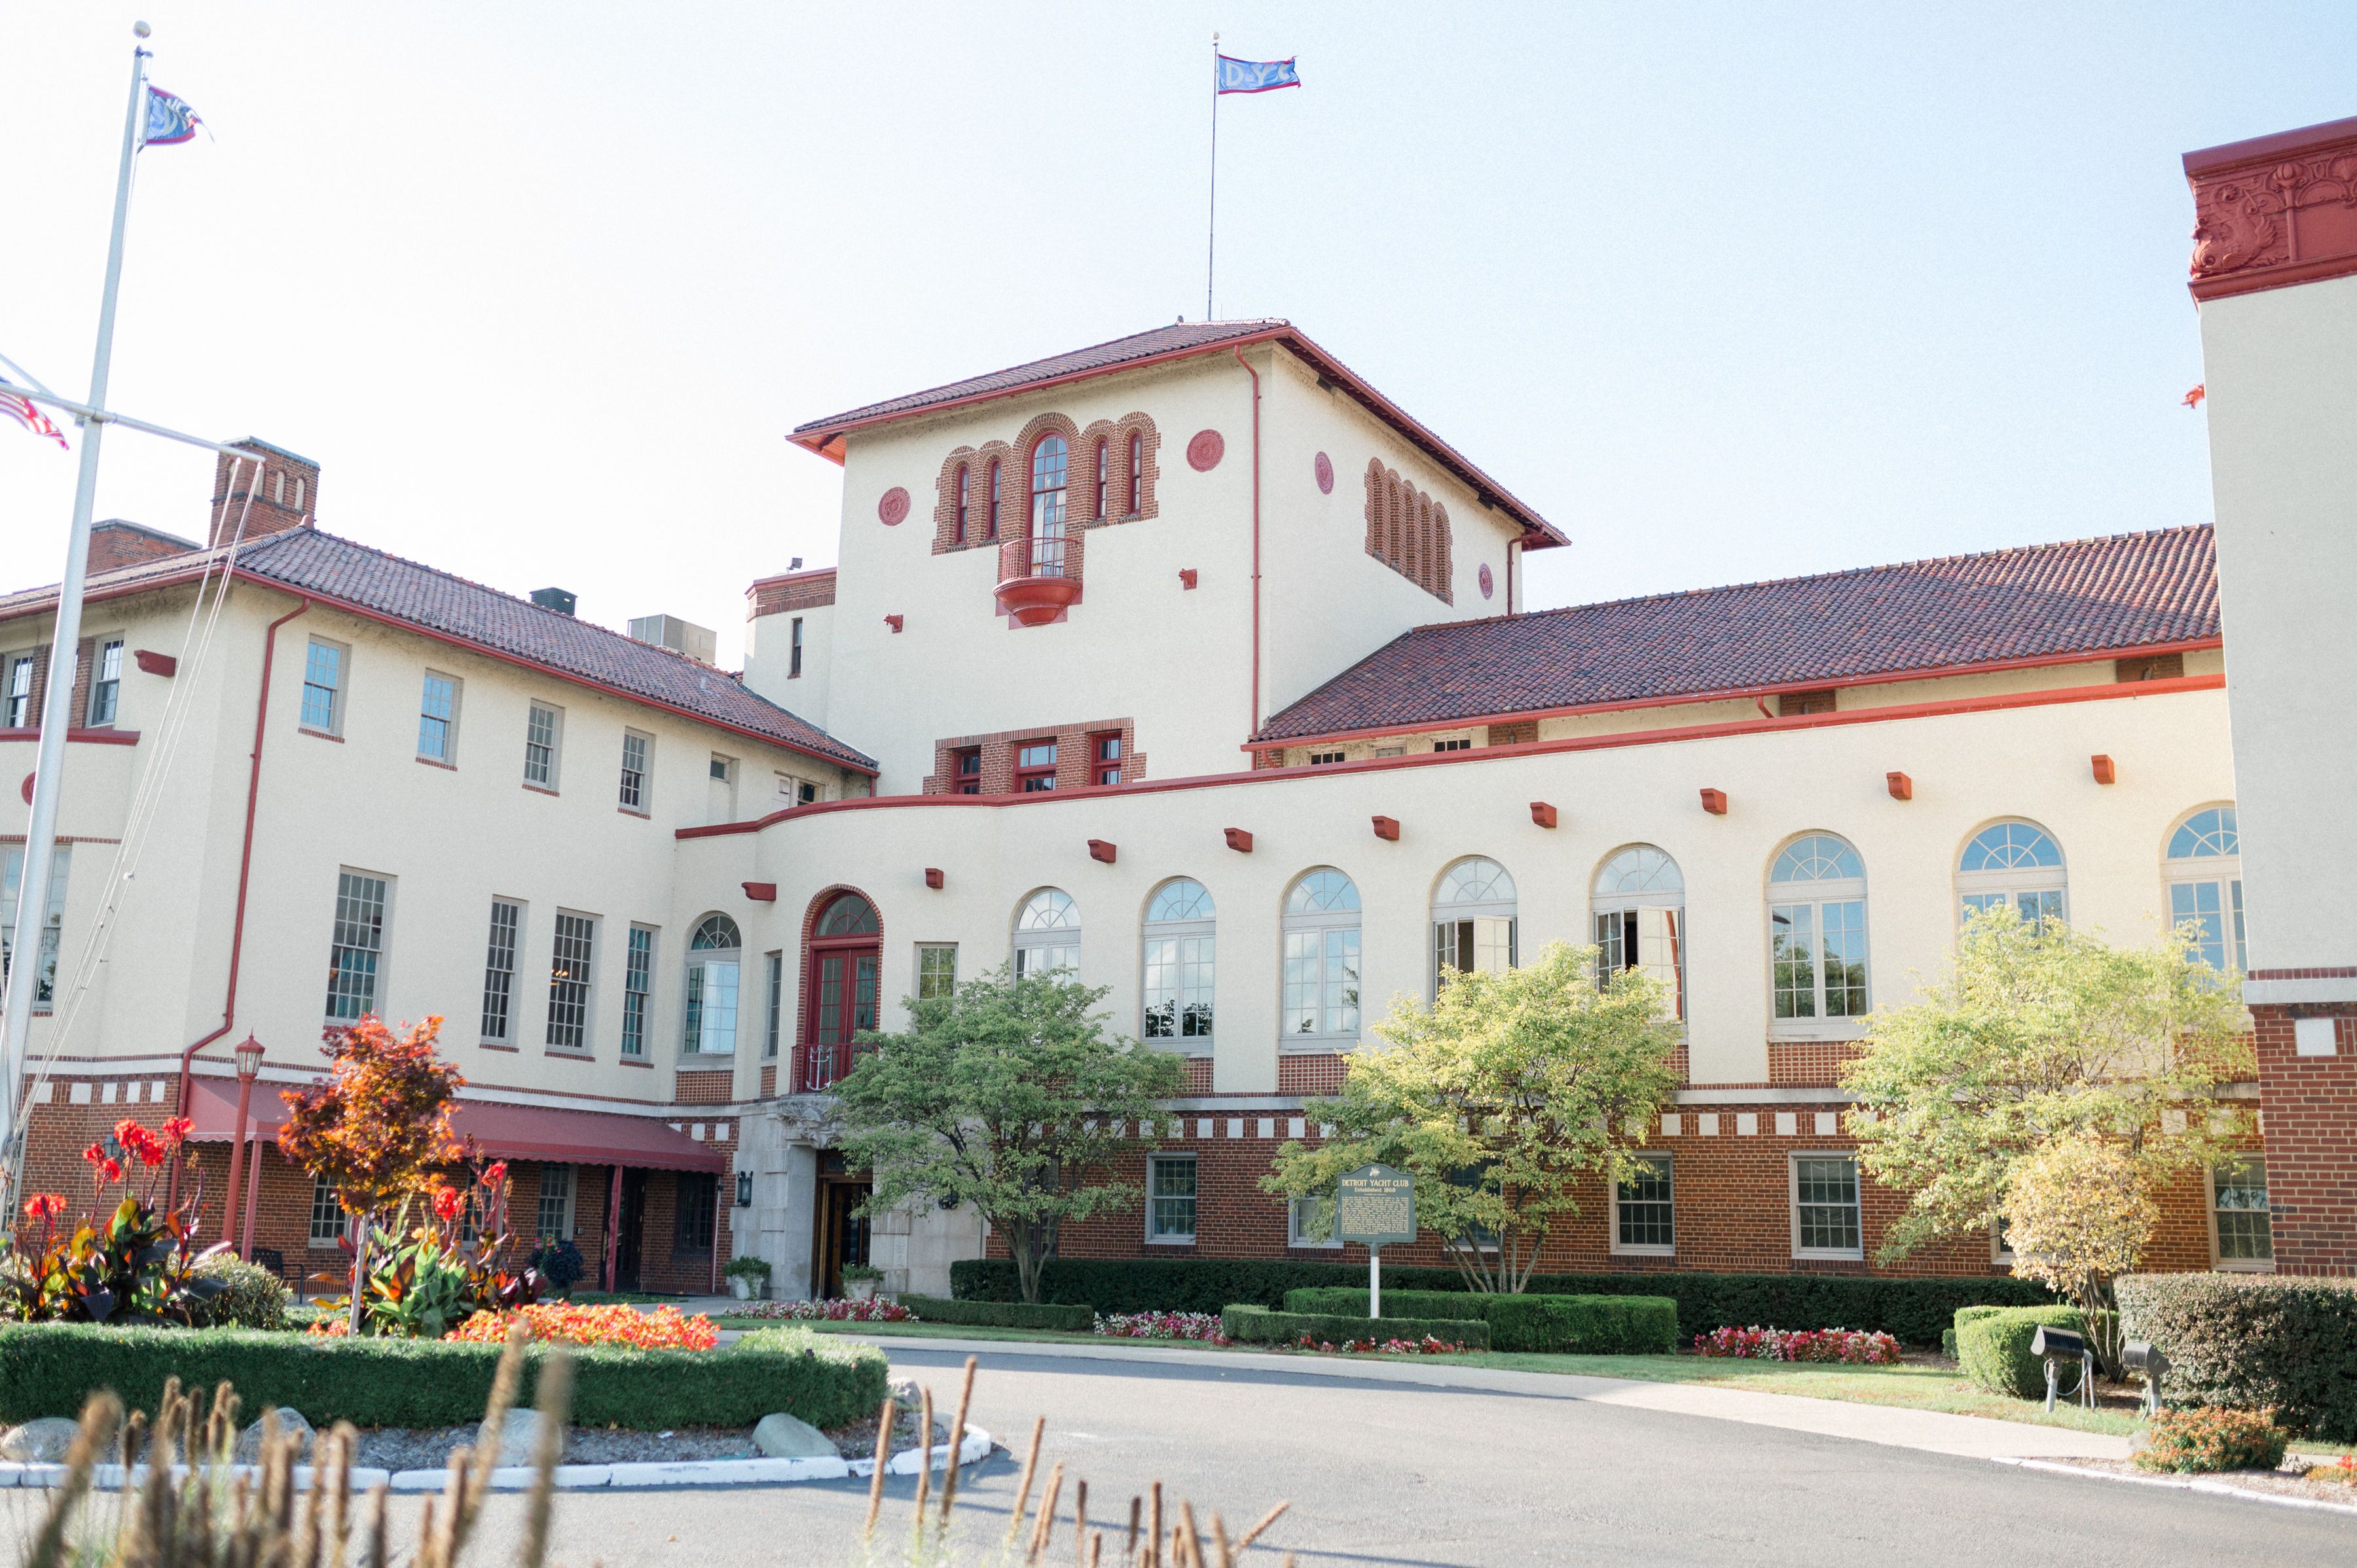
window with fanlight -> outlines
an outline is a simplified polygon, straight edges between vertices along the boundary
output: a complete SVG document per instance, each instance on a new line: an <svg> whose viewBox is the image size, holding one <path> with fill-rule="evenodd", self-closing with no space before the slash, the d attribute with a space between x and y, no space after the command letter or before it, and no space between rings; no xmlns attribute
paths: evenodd
<svg viewBox="0 0 2357 1568"><path fill-rule="evenodd" d="M1862 1018L1869 1011L1866 887L1862 863L1852 845L1834 835L1813 832L1790 843L1771 863L1769 900L1773 1024L1790 1030L1832 1021Z"/></svg>
<svg viewBox="0 0 2357 1568"><path fill-rule="evenodd" d="M741 936L735 921L722 913L705 916L693 929L689 942L684 983L683 1052L694 1055L727 1056L735 1051L741 964Z"/></svg>
<svg viewBox="0 0 2357 1568"><path fill-rule="evenodd" d="M996 542L999 535L1002 464L995 460L988 467L984 539Z"/></svg>
<svg viewBox="0 0 2357 1568"><path fill-rule="evenodd" d="M1052 433L1042 437L1032 450L1029 519L1031 572L1041 576L1060 575L1064 567L1067 488L1070 456L1065 437Z"/></svg>
<svg viewBox="0 0 2357 1568"><path fill-rule="evenodd" d="M1211 1044L1215 975L1215 908L1210 893L1197 881L1182 877L1164 883L1149 899L1142 941L1143 1039L1173 1041L1188 1048L1209 1049Z"/></svg>
<svg viewBox="0 0 2357 1568"><path fill-rule="evenodd" d="M1361 904L1357 887L1348 875L1331 867L1318 867L1301 875L1287 891L1281 920L1283 978L1282 1046L1297 1049L1316 1042L1336 1048L1357 1044L1361 1027Z"/></svg>
<svg viewBox="0 0 2357 1568"><path fill-rule="evenodd" d="M967 542L969 535L969 510L971 474L967 465L960 464L956 469L953 483L954 489L953 509L953 541L961 545Z"/></svg>
<svg viewBox="0 0 2357 1568"><path fill-rule="evenodd" d="M2013 908L2025 923L2066 920L2064 859L2058 844L2045 830L2026 821L1998 822L1981 830L1967 843L1958 865L1957 884L1963 916L1967 918L1990 908Z"/></svg>
<svg viewBox="0 0 2357 1568"><path fill-rule="evenodd" d="M1071 898L1058 888L1040 888L1028 897L1017 911L1012 940L1015 974L1017 979L1038 977L1056 972L1077 973L1080 964L1081 919Z"/></svg>
<svg viewBox="0 0 2357 1568"><path fill-rule="evenodd" d="M806 978L806 1028L801 1087L806 1091L823 1090L849 1071L858 1048L858 1034L877 1028L880 991L880 920L873 905L862 895L845 890L828 898L813 925Z"/></svg>
<svg viewBox="0 0 2357 1568"><path fill-rule="evenodd" d="M2180 929L2190 929L2200 958L2221 972L2244 972L2246 963L2237 811L2227 803L2198 811L2182 821L2171 833L2167 845L2167 873L2170 922Z"/></svg>
<svg viewBox="0 0 2357 1568"><path fill-rule="evenodd" d="M1496 861L1476 855L1453 863L1443 875L1432 900L1435 991L1457 973L1475 972L1501 972L1517 964L1517 894L1512 876Z"/></svg>
<svg viewBox="0 0 2357 1568"><path fill-rule="evenodd" d="M1688 940L1683 875L1674 858L1652 844L1637 844L1624 847L1607 858L1594 877L1591 895L1593 934L1598 949L1598 982L1600 987L1623 971L1641 970L1660 983L1673 1018L1684 1020L1684 963Z"/></svg>

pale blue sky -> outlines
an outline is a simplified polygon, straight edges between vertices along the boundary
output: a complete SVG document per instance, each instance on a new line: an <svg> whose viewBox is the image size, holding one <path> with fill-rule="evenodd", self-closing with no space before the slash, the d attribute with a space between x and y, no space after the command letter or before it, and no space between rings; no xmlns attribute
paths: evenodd
<svg viewBox="0 0 2357 1568"><path fill-rule="evenodd" d="M0 9L0 348L71 393L85 387L134 16L156 24L154 78L197 105L218 138L143 155L116 360L117 407L224 437L256 434L322 461L323 525L514 591L561 583L602 623L663 610L715 626L733 655L750 576L832 556L840 471L784 444L791 424L841 408L1201 313L1209 33L1255 59L1297 53L1306 87L1222 106L1221 316L1286 316L1557 523L1576 542L1532 563L1534 606L2207 520L2203 419L2178 403L2201 371L2183 272L2192 210L2176 159L2185 150L2357 113L2357 10L2344 5L1951 6L845 5L22 4ZM0 586L54 579L71 495L72 460L0 425ZM98 511L199 532L210 459L121 434L110 438Z"/></svg>

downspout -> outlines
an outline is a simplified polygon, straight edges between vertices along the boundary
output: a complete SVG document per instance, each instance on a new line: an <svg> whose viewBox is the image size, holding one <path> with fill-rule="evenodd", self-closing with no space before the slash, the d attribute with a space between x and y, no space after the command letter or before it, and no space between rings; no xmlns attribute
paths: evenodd
<svg viewBox="0 0 2357 1568"><path fill-rule="evenodd" d="M312 608L312 599L305 595L296 608L270 623L266 630L256 709L256 719L229 963L222 1024L188 1047L182 1054L174 1106L176 1115L188 1115L193 1057L202 1048L232 1030L242 956L242 924L248 898L250 872L275 639L279 628ZM168 1182L167 1210L178 1206L180 1165L175 1161ZM224 1237L235 1228L236 1215L224 1213ZM242 1139L244 1130L241 1126L236 1133Z"/></svg>
<svg viewBox="0 0 2357 1568"><path fill-rule="evenodd" d="M1238 364L1251 376L1253 383L1252 423L1253 466L1252 479L1252 660L1251 727L1248 734L1256 736L1259 728L1261 686L1261 430L1260 418L1261 394L1260 379L1237 347L1232 350Z"/></svg>

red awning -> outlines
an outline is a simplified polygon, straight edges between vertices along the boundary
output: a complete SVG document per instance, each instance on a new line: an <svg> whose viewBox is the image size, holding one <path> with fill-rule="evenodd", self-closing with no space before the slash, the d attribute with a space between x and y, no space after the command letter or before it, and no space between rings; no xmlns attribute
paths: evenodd
<svg viewBox="0 0 2357 1568"><path fill-rule="evenodd" d="M452 1117L453 1130L462 1141L471 1137L485 1153L496 1156L550 1162L725 1173L730 1161L726 1150L694 1139L657 1119L463 1099ZM192 1080L193 1141L228 1143L233 1136L237 1095L236 1081L201 1078ZM276 1085L256 1083L249 1112L258 1136L273 1137L286 1115Z"/></svg>

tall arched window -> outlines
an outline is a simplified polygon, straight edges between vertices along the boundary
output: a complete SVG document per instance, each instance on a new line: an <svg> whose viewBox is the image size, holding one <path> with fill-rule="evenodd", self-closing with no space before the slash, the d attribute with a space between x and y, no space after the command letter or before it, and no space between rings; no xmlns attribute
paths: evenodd
<svg viewBox="0 0 2357 1568"><path fill-rule="evenodd" d="M2171 923L2179 927L2190 923L2198 928L2197 948L2201 957L2217 970L2243 972L2246 964L2236 807L2227 805L2198 811L2178 826L2169 841L2167 870Z"/></svg>
<svg viewBox="0 0 2357 1568"><path fill-rule="evenodd" d="M1286 1045L1320 1038L1340 1044L1356 1043L1360 1034L1361 904L1354 884L1340 871L1323 866L1303 874L1288 890L1282 917L1284 1007L1282 1028Z"/></svg>
<svg viewBox="0 0 2357 1568"><path fill-rule="evenodd" d="M1433 899L1435 990L1456 973L1478 971L1499 973L1516 965L1516 889L1511 877L1498 863L1483 857L1469 857L1454 864L1444 873Z"/></svg>
<svg viewBox="0 0 2357 1568"><path fill-rule="evenodd" d="M1077 973L1080 964L1080 918L1073 902L1060 889L1042 888L1028 898L1018 912L1013 940L1016 976L1019 978L1039 976L1060 971Z"/></svg>
<svg viewBox="0 0 2357 1568"><path fill-rule="evenodd" d="M683 1050L688 1053L730 1054L735 1050L742 940L736 923L726 915L715 913L703 918L691 933L686 971Z"/></svg>
<svg viewBox="0 0 2357 1568"><path fill-rule="evenodd" d="M1129 438L1127 453L1125 515L1135 517L1142 512L1142 478L1144 456L1143 435L1134 430Z"/></svg>
<svg viewBox="0 0 2357 1568"><path fill-rule="evenodd" d="M962 544L968 542L970 471L966 465L961 464L956 470L954 478L953 541Z"/></svg>
<svg viewBox="0 0 2357 1568"><path fill-rule="evenodd" d="M1777 857L1770 875L1770 909L1775 1020L1803 1020L1862 1017L1869 1011L1865 881L1862 865L1855 850L1837 836L1813 833L1792 843Z"/></svg>
<svg viewBox="0 0 2357 1568"><path fill-rule="evenodd" d="M1060 574L1063 564L1069 454L1068 445L1060 435L1049 434L1032 450L1029 521L1033 571L1041 575Z"/></svg>
<svg viewBox="0 0 2357 1568"><path fill-rule="evenodd" d="M1110 446L1107 440L1101 437L1095 444L1093 451L1093 491L1092 520L1101 521L1105 519L1110 492Z"/></svg>
<svg viewBox="0 0 2357 1568"><path fill-rule="evenodd" d="M843 892L831 898L812 928L806 981L807 1038L801 1088L809 1092L827 1088L851 1069L858 1033L877 1028L880 980L880 923L874 907L857 893Z"/></svg>
<svg viewBox="0 0 2357 1568"><path fill-rule="evenodd" d="M2044 830L2028 822L1997 822L1980 831L1966 845L1959 864L1957 881L1963 915L1967 918L1990 908L2014 907L2025 923L2065 919L2065 865L2058 844Z"/></svg>
<svg viewBox="0 0 2357 1568"><path fill-rule="evenodd" d="M1660 982L1670 1001L1672 1018L1684 1019L1684 961L1687 942L1683 876L1674 858L1653 845L1640 844L1621 848L1604 862L1593 881L1591 904L1600 987L1620 970L1641 969Z"/></svg>
<svg viewBox="0 0 2357 1568"><path fill-rule="evenodd" d="M987 478L987 494L985 499L985 541L996 541L999 535L1002 465L995 459L989 466Z"/></svg>
<svg viewBox="0 0 2357 1568"><path fill-rule="evenodd" d="M1143 1039L1175 1039L1199 1048L1209 1048L1212 1034L1215 967L1215 909L1210 893L1197 881L1181 877L1163 884L1148 902L1142 941Z"/></svg>

